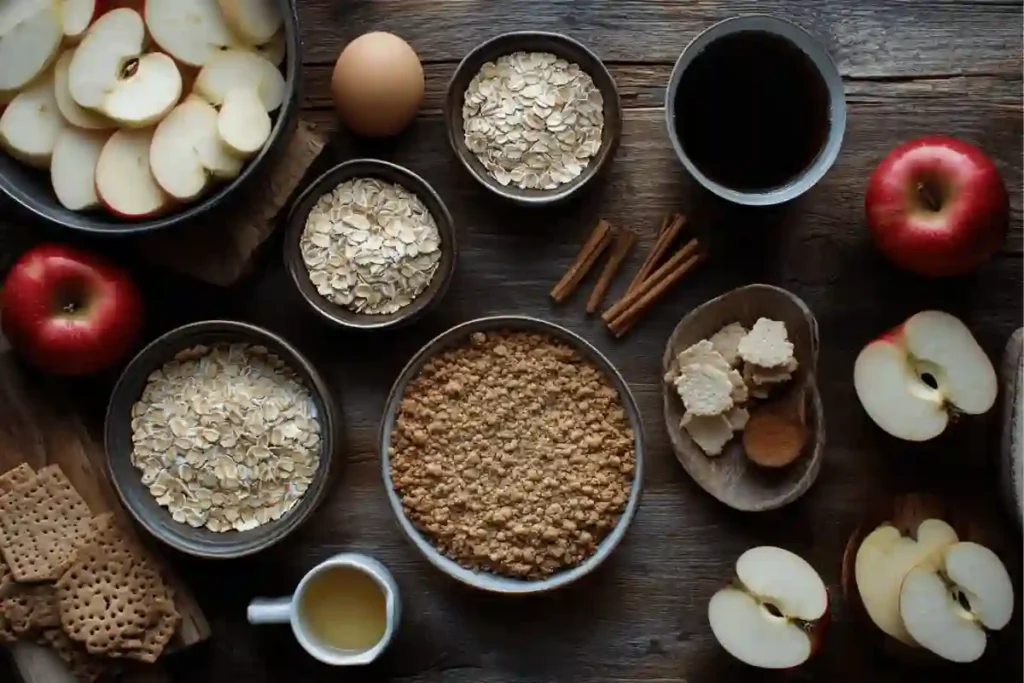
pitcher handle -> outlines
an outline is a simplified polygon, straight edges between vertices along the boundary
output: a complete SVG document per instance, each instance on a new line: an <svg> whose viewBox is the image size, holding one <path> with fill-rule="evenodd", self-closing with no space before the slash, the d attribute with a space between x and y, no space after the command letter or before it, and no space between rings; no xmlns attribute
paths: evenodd
<svg viewBox="0 0 1024 683"><path fill-rule="evenodd" d="M290 622L291 614L292 596L281 598L255 598L247 607L247 619L249 623L254 625L267 624L281 624Z"/></svg>

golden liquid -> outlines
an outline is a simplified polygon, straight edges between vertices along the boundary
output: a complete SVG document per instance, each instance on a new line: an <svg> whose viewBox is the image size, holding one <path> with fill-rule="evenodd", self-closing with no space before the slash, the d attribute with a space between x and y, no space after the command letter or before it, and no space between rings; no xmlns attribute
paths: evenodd
<svg viewBox="0 0 1024 683"><path fill-rule="evenodd" d="M312 635L324 646L340 650L361 651L371 648L381 640L385 633L387 625L386 598L382 587L372 578L361 570L349 567L341 566L328 568L312 578L305 589L301 603L302 613Z"/></svg>

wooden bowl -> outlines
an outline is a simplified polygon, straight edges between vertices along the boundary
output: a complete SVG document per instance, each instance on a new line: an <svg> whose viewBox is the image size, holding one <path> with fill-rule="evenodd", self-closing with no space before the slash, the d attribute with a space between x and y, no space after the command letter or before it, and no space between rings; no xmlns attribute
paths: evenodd
<svg viewBox="0 0 1024 683"><path fill-rule="evenodd" d="M410 360L394 383L386 403L379 434L382 476L389 503L402 531L431 564L459 582L481 590L508 595L536 594L551 591L574 582L592 572L605 561L621 541L632 521L640 501L643 477L644 434L640 414L628 385L610 361L585 339L562 327L539 319L522 316L496 316L473 320L453 327L429 342ZM617 392L634 434L635 467L630 495L616 525L598 545L596 552L579 565L558 572L544 579L522 580L469 569L442 554L406 515L391 478L389 452L399 408L409 382L415 378L426 363L445 349L464 344L473 332L495 330L528 331L550 335L572 346L602 372Z"/></svg>
<svg viewBox="0 0 1024 683"><path fill-rule="evenodd" d="M663 356L663 372L667 373L677 355L691 345L708 338L728 323L739 322L749 329L761 316L784 322L799 365L786 391L804 391L806 419L810 436L799 458L787 467L775 470L758 467L745 456L741 439L737 434L718 457L708 457L679 425L685 409L674 388L663 381L664 420L676 457L690 476L706 491L726 505L741 511L764 511L779 508L797 499L809 489L819 474L825 443L825 421L822 403L815 380L819 346L818 324L804 301L785 290L768 285L756 284L739 288L709 301L695 309L682 319L671 334Z"/></svg>
<svg viewBox="0 0 1024 683"><path fill-rule="evenodd" d="M130 362L115 385L107 409L104 432L109 476L124 506L139 524L157 539L184 553L210 559L226 559L247 556L265 549L282 540L305 522L325 498L338 467L335 456L341 437L341 414L324 380L312 364L290 343L270 331L243 322L217 320L192 323L166 333L149 344ZM321 445L319 466L307 491L295 507L279 519L260 526L250 531L219 533L174 521L167 509L159 505L141 479L141 474L131 462L132 440L131 409L141 395L150 375L181 350L200 344L211 345L224 342L258 344L266 347L289 366L310 391L321 428Z"/></svg>
<svg viewBox="0 0 1024 683"><path fill-rule="evenodd" d="M620 97L614 79L599 58L580 42L561 34L536 31L506 33L486 41L475 48L461 61L448 84L444 107L447 130L450 144L461 163L478 182L495 195L522 205L537 206L561 202L575 194L602 171L614 156L621 136L622 117ZM464 97L469 84L485 63L518 51L551 53L578 65L591 76L604 99L604 121L602 146L577 178L553 190L534 190L502 185L492 177L473 153L466 147L462 116Z"/></svg>
<svg viewBox="0 0 1024 683"><path fill-rule="evenodd" d="M313 311L326 320L340 327L367 330L397 327L413 321L425 314L442 299L448 288L454 271L457 255L457 242L454 224L450 213L440 196L426 180L406 168L384 161L372 159L356 159L342 163L328 170L307 187L295 202L289 214L284 244L284 262L300 294ZM375 315L354 312L323 297L312 283L300 251L300 240L309 214L321 196L331 191L343 181L365 177L375 178L404 187L420 199L434 218L441 238L441 259L432 280L420 295L408 305L393 314Z"/></svg>

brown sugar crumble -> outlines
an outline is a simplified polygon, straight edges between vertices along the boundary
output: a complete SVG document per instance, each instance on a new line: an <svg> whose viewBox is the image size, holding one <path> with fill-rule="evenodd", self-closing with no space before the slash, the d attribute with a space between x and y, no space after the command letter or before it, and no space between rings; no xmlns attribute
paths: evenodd
<svg viewBox="0 0 1024 683"><path fill-rule="evenodd" d="M406 514L441 553L465 567L522 579L537 579L578 564L592 555L605 535L615 527L631 492L635 466L634 435L619 395L602 372L569 345L547 334L504 331L472 334L465 345L447 350L430 359L407 387L399 409L390 449L390 475Z"/></svg>

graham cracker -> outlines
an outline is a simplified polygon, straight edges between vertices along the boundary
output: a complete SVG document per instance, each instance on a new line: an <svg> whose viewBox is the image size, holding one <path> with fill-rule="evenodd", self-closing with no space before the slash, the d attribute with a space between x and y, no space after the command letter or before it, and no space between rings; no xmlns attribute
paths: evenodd
<svg viewBox="0 0 1024 683"><path fill-rule="evenodd" d="M31 481L35 476L35 471L27 464L23 463L1 475L0 476L0 494L3 494L20 485Z"/></svg>
<svg viewBox="0 0 1024 683"><path fill-rule="evenodd" d="M15 585L13 574L0 555L0 598L2 598L13 585Z"/></svg>
<svg viewBox="0 0 1024 683"><path fill-rule="evenodd" d="M60 627L60 620L55 587L51 582L41 584L17 584L16 589L0 601L0 619L4 620L12 633L18 637L25 637L50 628Z"/></svg>
<svg viewBox="0 0 1024 683"><path fill-rule="evenodd" d="M14 488L0 498L0 550L15 579L20 582L52 581L58 579L73 559L76 547L87 537L92 528L89 524L92 516L88 507L57 465L41 469L35 478Z"/></svg>
<svg viewBox="0 0 1024 683"><path fill-rule="evenodd" d="M70 672L80 683L92 683L98 679L107 671L112 668L112 664L104 659L90 654L82 645L71 640L61 628L51 628L43 631L37 639L38 643L53 650L58 656L67 665Z"/></svg>

